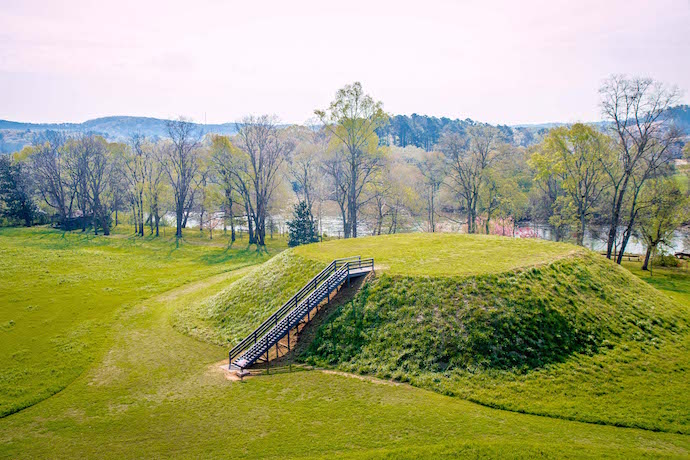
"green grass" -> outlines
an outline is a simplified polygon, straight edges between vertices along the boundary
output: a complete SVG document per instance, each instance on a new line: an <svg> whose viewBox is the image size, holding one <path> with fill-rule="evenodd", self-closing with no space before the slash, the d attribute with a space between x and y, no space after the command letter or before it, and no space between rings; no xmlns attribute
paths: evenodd
<svg viewBox="0 0 690 460"><path fill-rule="evenodd" d="M231 346L238 342L274 312L306 283L323 269L327 264L311 260L295 255L294 250L287 250L259 266L241 273L226 289L189 309L181 310L175 315L174 326L183 333L223 346Z"/></svg>
<svg viewBox="0 0 690 460"><path fill-rule="evenodd" d="M0 458L78 457L119 458L163 457L206 458L308 457L331 458L535 458L641 458L681 458L690 454L690 441L687 436L592 425L501 411L405 385L383 384L315 371L257 377L241 383L226 380L214 364L227 350L180 334L170 326L177 311L192 308L200 300L222 292L235 275L229 271L156 296L129 308L113 326L109 350L97 363L59 394L0 421Z"/></svg>
<svg viewBox="0 0 690 460"><path fill-rule="evenodd" d="M532 265L541 264L580 250L576 246L533 239L518 239L495 236L434 233L416 233L414 234L401 234L342 240L336 240L297 247L294 253L306 258L328 263L335 258L357 255L375 258L376 268L390 274L413 276L425 275L432 276L473 275L487 273L496 273Z"/></svg>
<svg viewBox="0 0 690 460"><path fill-rule="evenodd" d="M344 370L399 380L494 407L582 421L690 434L690 381L686 378L690 363L687 301L677 304L621 268L590 252L561 260L546 266L497 274L462 277L426 277L380 276L321 328L304 359L322 365L334 365ZM688 289L690 280L685 273L674 275L675 288ZM666 277L665 286L673 281Z"/></svg>
<svg viewBox="0 0 690 460"><path fill-rule="evenodd" d="M254 249L240 248L230 249L220 240L209 241L201 236L198 230L187 230L184 239L178 242L171 238L131 238L122 227L111 237L95 237L89 233L76 232L68 233L50 229L36 228L32 229L0 229L0 348L4 351L0 355L0 417L37 402L61 390L78 376L101 354L109 335L109 328L129 308L142 300L180 285L240 266L255 264L267 259L270 255L257 253ZM270 252L275 253L278 247L274 245Z"/></svg>
<svg viewBox="0 0 690 460"><path fill-rule="evenodd" d="M234 292L240 282L257 289L256 275L270 266L246 267L267 257L237 249L220 256L221 247L206 246L201 237L196 245L191 235L189 244L183 244L184 260L160 259L163 265L179 263L176 287L144 292L140 298L120 291L120 300L128 299L126 308L97 303L94 309L113 310L107 336L81 373L61 392L0 420L0 458L123 458L162 457L211 458L223 457L418 458L468 457L477 458L682 458L690 455L690 437L685 435L596 425L498 410L408 385L398 385L312 371L257 377L241 382L228 381L218 369L219 361L227 356L227 349L182 333L178 329L211 307L233 311L224 301L239 302ZM131 243L100 238L80 243L76 250L54 250L50 245L25 253L48 260L53 252L61 253L65 266L76 266L95 246L124 256L110 258L110 271L125 272L139 258L157 262L154 255L158 242ZM1 248L30 245L35 236L25 229L0 233ZM296 259L291 251L280 254L284 264L296 263L301 276L308 276L308 265L323 263L318 260ZM235 320L250 323L252 306L247 301ZM141 286L154 284L156 277L138 277ZM24 264L22 254L13 254L15 264ZM299 282L295 280L283 284L286 291ZM267 299L273 294L260 292L257 298ZM29 298L40 294L32 291L24 295ZM78 290L86 289L89 283L85 280ZM214 265L207 261L225 259ZM34 346L24 338L26 348ZM261 287L270 290L273 283Z"/></svg>

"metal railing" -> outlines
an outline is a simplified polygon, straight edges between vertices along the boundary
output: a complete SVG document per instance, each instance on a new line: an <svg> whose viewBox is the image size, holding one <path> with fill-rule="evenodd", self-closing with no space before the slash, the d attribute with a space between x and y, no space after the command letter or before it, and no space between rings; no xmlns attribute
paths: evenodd
<svg viewBox="0 0 690 460"><path fill-rule="evenodd" d="M325 268L321 272L315 276L258 327L229 351L229 365L232 365L234 359L257 342L271 329L277 326L279 321L285 317L288 313L296 309L299 304L341 268L347 266L348 274L350 270L354 268L361 269L369 267L373 268L373 259L366 259L362 260L360 256L355 256L346 258L335 259Z"/></svg>

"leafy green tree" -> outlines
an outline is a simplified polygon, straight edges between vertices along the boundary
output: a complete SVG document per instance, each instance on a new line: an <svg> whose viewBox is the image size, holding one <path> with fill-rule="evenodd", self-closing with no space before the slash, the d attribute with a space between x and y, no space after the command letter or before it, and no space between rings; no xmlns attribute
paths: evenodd
<svg viewBox="0 0 690 460"><path fill-rule="evenodd" d="M674 231L680 226L687 217L689 201L680 189L676 181L671 177L660 177L649 182L648 186L643 189L641 200L640 212L638 216L639 231L647 246L646 253L642 268L644 270L648 270L650 258L660 245L669 243Z"/></svg>
<svg viewBox="0 0 690 460"><path fill-rule="evenodd" d="M611 155L610 140L590 126L578 123L569 128L563 127L552 129L542 143L540 149L535 152L530 159L530 164L536 171L536 181L546 181L551 177L556 176L563 192L554 202L555 220L565 224L573 221L577 229L576 236L577 244L582 245L586 226L599 200L607 186L607 178L600 165L609 164Z"/></svg>
<svg viewBox="0 0 690 460"><path fill-rule="evenodd" d="M387 124L389 117L384 111L382 103L363 93L361 83L356 82L339 90L335 99L326 110L315 110L316 115L333 137L335 151L342 153L334 164L339 165L333 174L336 188L340 188L344 193L345 203L343 215L344 238L357 237L358 212L362 204L362 193L380 166L381 158L378 146L379 140L376 130Z"/></svg>
<svg viewBox="0 0 690 460"><path fill-rule="evenodd" d="M288 245L292 247L304 244L307 244L318 241L315 230L313 218L305 201L300 201L294 208L292 220L287 222L287 225L289 229L289 238Z"/></svg>
<svg viewBox="0 0 690 460"><path fill-rule="evenodd" d="M4 217L10 220L22 221L26 227L31 226L33 222L36 210L36 206L32 198L31 187L31 179L25 167L20 163L15 161L8 155L0 155L0 216Z"/></svg>

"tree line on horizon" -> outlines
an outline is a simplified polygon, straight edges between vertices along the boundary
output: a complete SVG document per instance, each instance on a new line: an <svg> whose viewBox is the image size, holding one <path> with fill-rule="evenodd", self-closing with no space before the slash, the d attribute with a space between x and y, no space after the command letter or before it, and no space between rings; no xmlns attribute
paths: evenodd
<svg viewBox="0 0 690 460"><path fill-rule="evenodd" d="M236 135L203 134L195 124L183 118L166 122L168 139L152 139L135 133L125 142L110 142L96 134L68 135L50 130L36 137L32 145L11 156L0 157L0 211L6 225L50 220L61 228L99 231L106 235L124 218L138 236L157 235L166 214L174 215L175 235L180 238L192 215L210 236L221 226L234 243L238 225L247 231L249 242L263 248L274 217L294 211L296 220L308 222L322 235L321 218L326 214L338 215L344 238L357 238L365 227L370 234L444 230L515 235L517 223L528 220L550 224L557 240L569 239L582 246L586 229L593 224L606 227L607 256L620 262L632 235L645 240L648 249L644 264L680 225L689 223L687 172L676 169L673 162L683 147L683 137L668 114L679 98L679 91L650 79L612 76L599 89L605 126L577 124L540 131L538 143L510 127L432 117L392 117L356 83L341 88L328 108L316 110L313 124L282 126L273 115L248 116L236 125ZM690 144L684 146L685 157L690 159Z"/></svg>

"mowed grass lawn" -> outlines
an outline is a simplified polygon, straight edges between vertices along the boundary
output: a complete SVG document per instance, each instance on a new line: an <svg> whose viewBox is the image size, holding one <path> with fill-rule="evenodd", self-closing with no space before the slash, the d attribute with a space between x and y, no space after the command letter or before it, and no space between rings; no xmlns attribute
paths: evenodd
<svg viewBox="0 0 690 460"><path fill-rule="evenodd" d="M189 310L220 292L249 270L244 268L255 256L231 251L221 260L212 249L188 244L189 257L202 273L182 286L150 294L144 300L129 299L127 308L120 308L108 326L107 340L80 375L60 393L0 420L0 458L47 458L238 457L296 458L301 457L346 458L455 458L459 457L540 458L683 458L690 455L690 436L596 425L490 409L460 399L408 386L312 371L255 377L244 382L228 381L218 365L228 350L179 333L171 324L181 311ZM3 237L23 239L30 236L19 230ZM215 271L199 261L211 258L217 265ZM81 257L79 250L65 257ZM137 247L124 252L138 252Z"/></svg>
<svg viewBox="0 0 690 460"><path fill-rule="evenodd" d="M580 251L576 246L531 239L518 239L496 236L438 233L419 233L415 234L400 234L343 240L331 240L326 242L297 247L294 253L302 257L327 263L336 258L358 255L362 257L374 257L376 268L392 275L421 276L438 276L477 275L487 273L498 273L518 268L540 264Z"/></svg>
<svg viewBox="0 0 690 460"><path fill-rule="evenodd" d="M173 238L136 238L129 235L129 228L120 227L111 237L94 237L92 233L64 232L45 228L23 229L0 229L0 366L0 416L8 414L39 401L61 390L83 372L89 364L99 357L109 338L109 329L128 309L142 300L180 285L232 269L261 262L270 257L265 253L259 253L238 241L231 250L223 238L211 241L197 230L188 229L184 239L178 242ZM270 252L274 254L282 244L275 240Z"/></svg>

